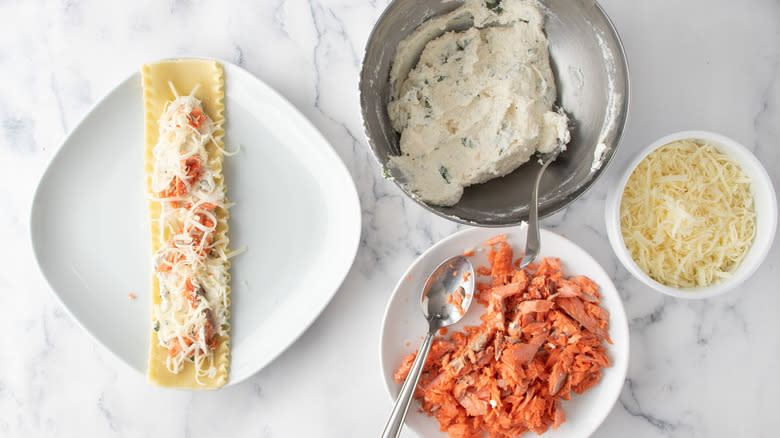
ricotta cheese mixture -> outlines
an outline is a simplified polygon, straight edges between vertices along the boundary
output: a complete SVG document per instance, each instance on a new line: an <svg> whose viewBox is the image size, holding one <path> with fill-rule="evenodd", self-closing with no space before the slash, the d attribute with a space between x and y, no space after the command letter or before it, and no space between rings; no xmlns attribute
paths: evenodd
<svg viewBox="0 0 780 438"><path fill-rule="evenodd" d="M544 153L553 150L558 143L567 144L570 138L565 114L553 110L557 90L549 61L548 42L543 31L544 15L538 4L527 0L506 0L500 1L466 0L463 6L446 15L426 21L398 46L390 77L392 91L387 111L395 130L401 133L401 155L390 158L390 165L400 169L402 184L420 199L434 205L451 206L459 201L465 187L509 174L537 152ZM446 31L453 28L467 28L462 31ZM411 68L418 53L419 61Z"/></svg>

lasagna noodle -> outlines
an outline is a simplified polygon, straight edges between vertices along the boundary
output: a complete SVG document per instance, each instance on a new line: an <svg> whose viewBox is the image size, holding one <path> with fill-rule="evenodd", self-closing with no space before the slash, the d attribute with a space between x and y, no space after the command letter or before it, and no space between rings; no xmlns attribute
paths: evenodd
<svg viewBox="0 0 780 438"><path fill-rule="evenodd" d="M210 117L215 125L214 138L217 144L210 142L206 147L208 155L207 168L211 170L216 184L224 194L225 188L222 172L224 124L224 88L223 69L218 62L206 60L173 60L142 66L145 119L145 171L151 229L152 255L156 252L169 236L167 230L161 242L159 233L160 203L154 199L155 194L152 189L152 177L154 170L154 156L152 152L158 140L159 130L158 123L166 103L175 99L169 83L173 84L180 95L187 95L199 84L194 96L202 102L203 109ZM228 381L230 341L229 335L219 335L217 342L217 348L211 352L217 372L214 377L200 376L201 385L196 380L194 363L185 362L183 369L177 374L170 373L166 365L168 350L160 346L156 331L150 330L151 337L147 378L150 382L165 387L188 389L214 389L222 386ZM225 253L230 253L227 247L228 211L220 207L215 211L218 218L214 242L221 242ZM156 276L152 274L152 306L160 305L159 283ZM226 277L226 298L229 311L230 303L229 272ZM224 324L230 324L228 314Z"/></svg>

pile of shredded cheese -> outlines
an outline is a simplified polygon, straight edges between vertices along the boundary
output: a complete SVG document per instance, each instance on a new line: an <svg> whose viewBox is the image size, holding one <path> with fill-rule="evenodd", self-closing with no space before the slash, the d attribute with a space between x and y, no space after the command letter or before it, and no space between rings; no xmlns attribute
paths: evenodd
<svg viewBox="0 0 780 438"><path fill-rule="evenodd" d="M735 161L711 145L691 140L681 140L666 145L656 150L643 159L630 176L623 193L620 209L620 220L622 235L627 249L638 266L654 280L671 287L688 288L706 286L731 275L741 262L754 240L756 226L751 181Z"/></svg>
<svg viewBox="0 0 780 438"><path fill-rule="evenodd" d="M213 377L216 373L213 352L217 345L217 338L229 331L227 294L228 274L227 261L231 254L225 254L226 243L215 240L220 219L215 210L227 208L224 186L209 167L209 158L206 148L207 144L214 141L213 135L216 128L192 90L190 96L179 96L173 89L176 99L168 103L159 121L159 140L153 151L155 159L152 188L161 207L160 222L160 239L163 243L154 255L155 274L159 280L161 304L153 307L154 327L160 346L168 350L167 369L173 373L178 373L187 361L192 362L196 370L196 380L204 376Z"/></svg>

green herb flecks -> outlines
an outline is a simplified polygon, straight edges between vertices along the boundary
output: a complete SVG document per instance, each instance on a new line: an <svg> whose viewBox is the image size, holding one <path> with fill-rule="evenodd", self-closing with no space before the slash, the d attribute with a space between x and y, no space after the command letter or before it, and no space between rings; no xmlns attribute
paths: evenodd
<svg viewBox="0 0 780 438"><path fill-rule="evenodd" d="M497 14L503 13L503 9L501 5L501 0L494 0L496 1L487 0L486 3L486 7Z"/></svg>
<svg viewBox="0 0 780 438"><path fill-rule="evenodd" d="M424 107L428 109L432 108L431 104L428 97L425 97L423 101Z"/></svg>
<svg viewBox="0 0 780 438"><path fill-rule="evenodd" d="M544 81L541 78L537 80L536 87L537 91L542 92L546 90L546 82Z"/></svg>
<svg viewBox="0 0 780 438"><path fill-rule="evenodd" d="M448 185L450 182L450 176L447 168L443 166L441 166L440 169L440 173L442 177L446 182Z"/></svg>
<svg viewBox="0 0 780 438"><path fill-rule="evenodd" d="M447 76L440 75L439 77L438 75L437 82L439 82L443 81L446 77Z"/></svg>
<svg viewBox="0 0 780 438"><path fill-rule="evenodd" d="M392 177L388 171L386 170L388 169L383 169L382 174L382 175L385 179L389 179L392 178Z"/></svg>
<svg viewBox="0 0 780 438"><path fill-rule="evenodd" d="M475 147L475 145L472 139L468 137L462 137L461 140L462 145L466 147L473 148Z"/></svg>
<svg viewBox="0 0 780 438"><path fill-rule="evenodd" d="M157 322L156 320L153 326L153 330L156 332L158 332L160 327L159 320Z"/></svg>

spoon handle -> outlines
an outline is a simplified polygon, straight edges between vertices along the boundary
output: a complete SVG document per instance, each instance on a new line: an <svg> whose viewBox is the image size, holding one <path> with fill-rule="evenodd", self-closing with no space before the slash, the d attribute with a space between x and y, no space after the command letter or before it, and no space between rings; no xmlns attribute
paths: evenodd
<svg viewBox="0 0 780 438"><path fill-rule="evenodd" d="M411 367L408 375L402 386L389 419L381 436L383 438L395 438L399 436L404 422L405 417L427 357L433 340L433 334L429 331L420 347L417 355Z"/></svg>
<svg viewBox="0 0 780 438"><path fill-rule="evenodd" d="M527 233L525 250L523 256L522 261L529 264L535 260L540 248L540 234L538 220L538 191L542 175L550 161L546 161L536 177L532 192L530 206L529 216L527 226Z"/></svg>
<svg viewBox="0 0 780 438"><path fill-rule="evenodd" d="M556 150L546 155L543 164L538 173L535 180L532 191L527 226L527 233L525 250L522 259L522 263L519 268L522 270L537 258L540 248L540 233L538 215L538 192L541 179L544 172L551 162L554 161L560 152L561 146L559 145Z"/></svg>

